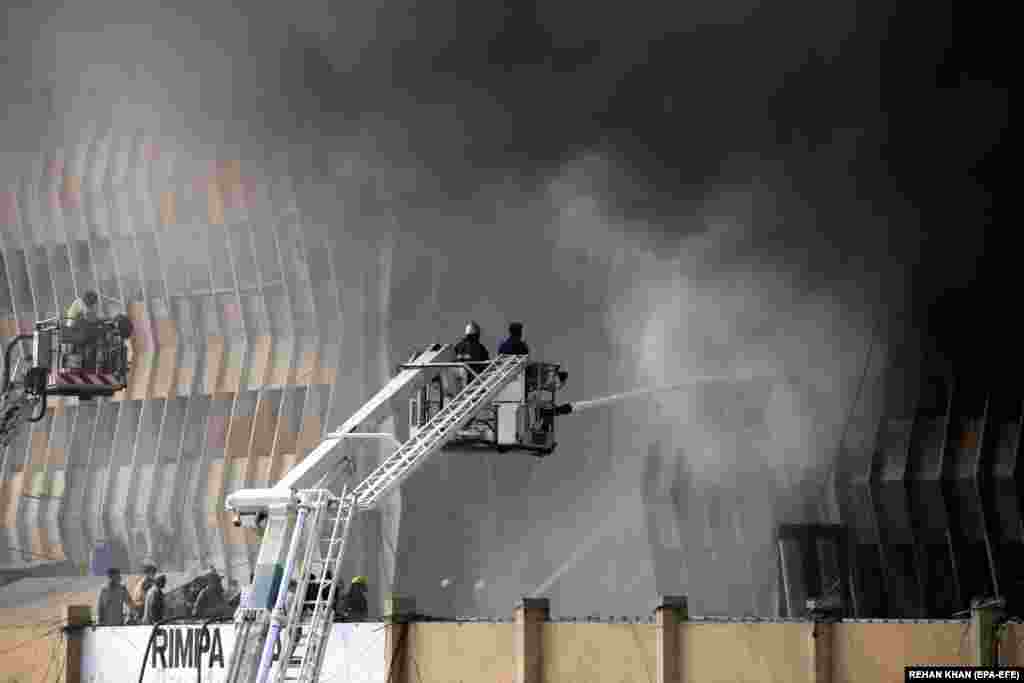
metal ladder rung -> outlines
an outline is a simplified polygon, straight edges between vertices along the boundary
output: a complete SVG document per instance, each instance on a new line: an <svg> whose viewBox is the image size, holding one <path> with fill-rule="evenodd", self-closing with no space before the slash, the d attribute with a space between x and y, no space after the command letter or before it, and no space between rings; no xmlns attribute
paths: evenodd
<svg viewBox="0 0 1024 683"><path fill-rule="evenodd" d="M285 645L289 653L287 664L282 666L277 679L315 683L324 654L326 639L330 633L332 602L337 599L337 584L333 587L334 596L324 596L321 581L314 582L310 580L315 567L322 576L329 567L340 569L353 516L359 507L372 507L377 496L404 476L424 458L434 452L490 398L498 393L514 373L519 371L527 361L526 356L499 356L493 362L425 425L423 429L396 449L378 468L352 490L346 489L339 499L322 490L307 491L313 510L306 557L298 585L306 592L312 584L317 595L314 600L300 599L289 614L289 622L283 632ZM321 537L318 532L321 515L325 510L334 514L334 524L330 537ZM322 543L328 543L327 549L319 561L311 560L314 547L322 548ZM312 613L308 620L304 617L311 608ZM295 632L301 628L301 637Z"/></svg>
<svg viewBox="0 0 1024 683"><path fill-rule="evenodd" d="M333 603L328 597L337 598L337 588L333 588L334 596L324 595L322 580L311 580L314 569L326 571L338 568L343 555L353 516L357 509L357 498L347 493L348 488L341 498L328 501L314 497L315 512L309 532L307 553L312 553L315 545L327 543L329 548L320 560L313 561L308 554L303 572L299 574L299 585L305 591L314 590L315 598L311 600L300 599L295 605L288 624L284 632L289 653L278 674L277 681L301 681L305 683L315 683L323 657L325 641L329 636ZM330 537L319 536L320 513L327 509L335 517Z"/></svg>
<svg viewBox="0 0 1024 683"><path fill-rule="evenodd" d="M387 485L400 478L425 455L449 437L459 424L471 418L473 413L492 395L496 394L514 373L526 364L526 356L500 356L494 363L482 373L451 402L430 420L421 431L401 445L380 467L358 486L356 490L364 489L370 493L359 497L372 505L375 501L375 495Z"/></svg>

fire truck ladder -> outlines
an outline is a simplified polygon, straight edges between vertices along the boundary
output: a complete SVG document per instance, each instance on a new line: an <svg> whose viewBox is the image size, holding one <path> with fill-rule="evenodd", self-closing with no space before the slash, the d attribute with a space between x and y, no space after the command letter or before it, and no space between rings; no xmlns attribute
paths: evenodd
<svg viewBox="0 0 1024 683"><path fill-rule="evenodd" d="M398 485L428 457L437 451L489 401L495 398L504 387L528 362L528 356L500 355L430 420L417 434L406 441L379 466L354 488L353 493L362 509L372 509L381 497Z"/></svg>
<svg viewBox="0 0 1024 683"><path fill-rule="evenodd" d="M303 683L316 683L334 619L334 603L345 549L356 507L356 498L347 492L347 488L338 499L325 490L312 490L304 492L313 510L313 516L310 521L301 572L289 611L287 623L282 633L282 654L275 682L296 681ZM322 514L332 509L336 510L330 537L319 538ZM315 585L315 600L305 600L311 576L318 569L320 583ZM326 541L327 545L322 561L314 560L314 549ZM324 594L324 582L327 572L331 572L332 579L328 593Z"/></svg>
<svg viewBox="0 0 1024 683"><path fill-rule="evenodd" d="M424 460L437 451L488 402L492 400L528 362L528 356L500 355L443 408L414 436L403 443L372 472L350 491L346 488L339 499L325 489L309 489L300 491L301 504L309 509L305 538L304 557L299 573L296 590L287 614L275 613L273 621L284 624L280 632L281 656L274 682L296 681L300 683L317 683L332 622L334 598L345 546L353 516L357 508L372 509L378 501L410 475ZM316 600L305 601L312 572L319 569L321 580L328 568L333 572L332 586L328 595L324 597L322 585L316 585ZM333 529L329 540L318 537L324 512L337 508ZM314 550L325 540L329 543L324 560L314 560ZM324 443L348 436L346 431L330 433ZM419 366L425 369L436 367L427 362Z"/></svg>

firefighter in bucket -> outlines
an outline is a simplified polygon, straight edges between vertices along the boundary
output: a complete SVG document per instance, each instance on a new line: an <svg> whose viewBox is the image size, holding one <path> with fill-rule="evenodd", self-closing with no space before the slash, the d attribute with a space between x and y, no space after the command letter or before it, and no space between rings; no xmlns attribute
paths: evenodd
<svg viewBox="0 0 1024 683"><path fill-rule="evenodd" d="M95 290L87 290L70 305L65 313L62 335L63 367L70 369L76 368L97 371L127 372L128 358L120 358L122 347L127 346L132 330L131 322L126 315L117 315L111 320L105 320L99 317L99 296Z"/></svg>
<svg viewBox="0 0 1024 683"><path fill-rule="evenodd" d="M63 365L70 368L77 367L95 369L97 359L97 343L102 333L98 317L99 296L94 290L87 290L68 307L65 314L65 328L63 336L67 349Z"/></svg>

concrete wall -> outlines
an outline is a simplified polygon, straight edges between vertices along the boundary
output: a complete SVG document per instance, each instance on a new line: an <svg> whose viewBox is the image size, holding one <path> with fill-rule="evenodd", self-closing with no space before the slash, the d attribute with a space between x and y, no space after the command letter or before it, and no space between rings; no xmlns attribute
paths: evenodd
<svg viewBox="0 0 1024 683"><path fill-rule="evenodd" d="M805 683L818 682L848 683L870 681L899 683L904 680L905 665L971 665L974 657L974 632L969 622L920 623L842 623L824 627L822 643L815 643L812 622L747 622L710 623L690 622L678 626L681 672L680 683L733 683L752 682ZM549 683L594 683L659 682L671 680L660 675L657 654L658 627L651 623L544 623L540 680ZM417 623L411 625L403 681L432 681L513 683L517 682L514 649L516 623ZM1013 664L1024 659L1024 626L1009 626L1003 663ZM825 661L825 668L816 673L815 660ZM831 645L831 661L820 653Z"/></svg>
<svg viewBox="0 0 1024 683"><path fill-rule="evenodd" d="M434 681L450 681L454 683L488 682L511 683L514 679L514 628L512 624L446 623L412 624L409 637L406 672L409 680Z"/></svg>
<svg viewBox="0 0 1024 683"><path fill-rule="evenodd" d="M974 643L973 630L968 623L925 623L915 624L893 623L849 623L836 625L834 641L833 681L837 683L860 681L904 681L903 667L909 665L968 665L972 663Z"/></svg>
<svg viewBox="0 0 1024 683"><path fill-rule="evenodd" d="M968 665L975 662L974 627L968 622L917 623L905 622L851 622L817 626L807 622L713 622L689 621L672 628L679 646L680 683L748 682L837 683L902 681L906 665ZM517 640L522 624L430 622L391 627L390 648L401 642L400 629L407 628L404 675L388 679L389 683L440 681L464 683L516 683L523 681L555 683L670 682L658 658L659 626L653 623L585 623L551 622L540 624L538 667L517 667ZM67 619L69 597L83 603L93 597L92 591L65 595L21 609L0 610L0 683L56 682L71 662L65 659L67 644L60 630ZM1024 625L1009 624L1002 649L1004 664L1017 665L1024 661ZM65 683L76 683L74 676L67 676Z"/></svg>
<svg viewBox="0 0 1024 683"><path fill-rule="evenodd" d="M0 683L54 683L69 681L65 657L67 644L61 630L66 621L67 604L87 604L95 599L95 592L78 591L73 593L38 595L18 607L0 609Z"/></svg>
<svg viewBox="0 0 1024 683"><path fill-rule="evenodd" d="M623 683L638 681L656 681L656 628L650 624L580 624L554 623L545 626L543 632L543 672L544 680L566 683L586 683L592 681Z"/></svg>
<svg viewBox="0 0 1024 683"><path fill-rule="evenodd" d="M64 644L58 621L56 627L51 622L39 622L26 626L0 626L0 683L56 683L63 680Z"/></svg>
<svg viewBox="0 0 1024 683"><path fill-rule="evenodd" d="M681 640L681 668L683 681L726 682L768 681L782 683L800 683L811 680L812 660L809 644L811 624L798 623L732 623L694 624L690 623L678 627Z"/></svg>

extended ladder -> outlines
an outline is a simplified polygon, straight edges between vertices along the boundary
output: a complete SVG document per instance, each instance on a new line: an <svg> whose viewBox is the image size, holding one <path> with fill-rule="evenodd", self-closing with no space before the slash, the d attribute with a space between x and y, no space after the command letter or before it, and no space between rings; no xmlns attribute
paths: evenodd
<svg viewBox="0 0 1024 683"><path fill-rule="evenodd" d="M424 460L437 451L489 401L493 400L499 393L528 363L528 356L499 355L472 381L419 431L399 447L350 492L347 487L340 498L323 489L299 489L300 506L307 509L302 565L298 574L296 590L286 614L277 609L271 616L271 634L276 634L279 623L281 651L274 682L297 681L301 683L317 683L333 619L333 605L339 579L344 550L352 519L357 508L370 509L415 470ZM434 358L445 351L439 345L418 356L415 365L391 382L387 392L381 391L337 432L329 434L317 450L323 450L316 462L310 463L292 479L292 473L277 488L289 487L323 468L324 456L400 388L409 384L421 368L430 368ZM336 511L328 547L322 561L314 561L314 550L324 541L320 537L324 511ZM313 571L318 570L321 581L327 570L332 571L332 585L326 597L320 584L316 584L316 599L305 601ZM287 590L292 576L284 576L280 590Z"/></svg>
<svg viewBox="0 0 1024 683"><path fill-rule="evenodd" d="M356 507L356 498L345 490L338 499L323 490L307 491L313 509L300 576L289 610L288 620L281 637L282 650L275 682L296 681L303 683L316 683L334 618L334 603L345 549ZM326 538L319 538L322 512L332 508L337 508L330 535ZM315 570L319 571L319 583L315 584L315 600L305 600L311 577ZM322 542L328 543L322 561L314 561L314 549ZM330 587L325 595L323 584L328 571L333 575Z"/></svg>
<svg viewBox="0 0 1024 683"><path fill-rule="evenodd" d="M510 355L499 355L449 403L436 414L420 431L405 442L379 466L354 488L353 493L357 497L359 506L364 509L373 508L378 500L401 482L426 458L438 450L489 401L495 398L505 386L528 362L528 356Z"/></svg>

